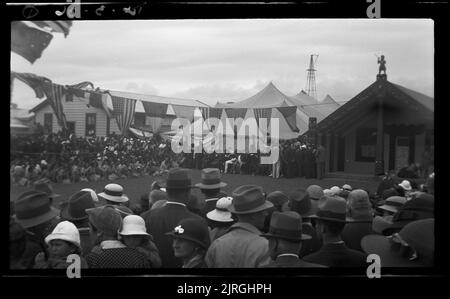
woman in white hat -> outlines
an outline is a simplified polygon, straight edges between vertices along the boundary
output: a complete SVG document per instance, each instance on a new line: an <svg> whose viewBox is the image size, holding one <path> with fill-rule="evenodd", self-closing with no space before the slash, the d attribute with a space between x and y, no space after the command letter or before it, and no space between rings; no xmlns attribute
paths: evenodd
<svg viewBox="0 0 450 299"><path fill-rule="evenodd" d="M152 236L147 233L144 219L142 217L135 215L130 215L123 218L122 228L119 232L119 237L126 246L137 250L145 255L151 263L152 267L157 268L161 267L161 260L158 249L152 240Z"/></svg>
<svg viewBox="0 0 450 299"><path fill-rule="evenodd" d="M210 235L211 241L213 241L221 236L226 233L228 229L235 221L232 217L231 213L228 209L232 202L232 197L221 197L216 203L216 208L206 214L208 221L208 225L210 228Z"/></svg>
<svg viewBox="0 0 450 299"><path fill-rule="evenodd" d="M70 265L67 261L67 257L70 255L75 254L79 256L81 264L80 263L81 268L87 268L87 262L81 255L80 235L76 226L72 223L68 221L61 221L54 229L50 235L45 238L45 242L48 246L48 255L43 252L40 253L36 256L34 268L39 269L65 269Z"/></svg>

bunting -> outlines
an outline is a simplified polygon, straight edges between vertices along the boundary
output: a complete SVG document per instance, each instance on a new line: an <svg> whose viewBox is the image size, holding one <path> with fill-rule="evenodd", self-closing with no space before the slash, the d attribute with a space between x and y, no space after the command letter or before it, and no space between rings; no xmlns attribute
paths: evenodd
<svg viewBox="0 0 450 299"><path fill-rule="evenodd" d="M72 21L32 21L33 23L42 28L51 30L52 32L56 32L63 33L66 38L69 33L70 29L72 25Z"/></svg>
<svg viewBox="0 0 450 299"><path fill-rule="evenodd" d="M228 117L229 118L233 118L235 119L240 118L244 119L245 115L247 111L247 108L226 108L225 110Z"/></svg>
<svg viewBox="0 0 450 299"><path fill-rule="evenodd" d="M295 106L289 106L285 107L279 107L277 108L283 116L288 124L290 128L293 132L299 132L299 130L297 126L296 125L296 113L297 107Z"/></svg>
<svg viewBox="0 0 450 299"><path fill-rule="evenodd" d="M120 97L112 96L113 114L116 119L119 129L123 135L126 135L131 124L133 122L136 102L136 100L132 99L124 98Z"/></svg>
<svg viewBox="0 0 450 299"><path fill-rule="evenodd" d="M28 26L22 22L18 21L11 22L11 51L12 51L23 57L31 63L33 63L39 58L40 58L44 50L47 48L53 37L53 35L45 31L34 28Z"/></svg>
<svg viewBox="0 0 450 299"><path fill-rule="evenodd" d="M253 110L255 117L256 121L259 127L259 119L261 118L265 118L269 120L271 117L272 108L254 108Z"/></svg>
<svg viewBox="0 0 450 299"><path fill-rule="evenodd" d="M202 115L203 119L205 120L209 118L210 118L210 108L208 107L200 107L200 108Z"/></svg>
<svg viewBox="0 0 450 299"><path fill-rule="evenodd" d="M52 83L51 82L43 82L43 87L48 100L57 118L59 125L65 129L67 128L66 118L63 110L62 99L65 95L65 87L61 85Z"/></svg>
<svg viewBox="0 0 450 299"><path fill-rule="evenodd" d="M173 108L176 116L177 118L181 118L188 119L191 123L194 119L194 117L195 107L189 106L172 105Z"/></svg>
<svg viewBox="0 0 450 299"><path fill-rule="evenodd" d="M168 104L158 103L146 102L142 101L146 115L150 117L165 117L167 112Z"/></svg>
<svg viewBox="0 0 450 299"><path fill-rule="evenodd" d="M224 109L221 108L208 108L209 112L209 118L214 118L221 119L222 114L222 110Z"/></svg>

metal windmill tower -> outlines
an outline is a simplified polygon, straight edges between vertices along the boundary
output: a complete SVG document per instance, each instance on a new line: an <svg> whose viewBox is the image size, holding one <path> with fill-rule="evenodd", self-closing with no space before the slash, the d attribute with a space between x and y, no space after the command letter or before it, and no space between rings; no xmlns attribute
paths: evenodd
<svg viewBox="0 0 450 299"><path fill-rule="evenodd" d="M319 55L315 54L311 54L310 57L310 62L307 75L307 80L305 89L307 94L315 99L317 99L317 94L315 76L315 71L314 66L316 62ZM315 55L315 60L314 58Z"/></svg>

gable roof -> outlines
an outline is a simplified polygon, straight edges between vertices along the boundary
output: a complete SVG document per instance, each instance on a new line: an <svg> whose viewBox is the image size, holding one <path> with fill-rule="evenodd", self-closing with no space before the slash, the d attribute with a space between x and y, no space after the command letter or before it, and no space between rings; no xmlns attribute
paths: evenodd
<svg viewBox="0 0 450 299"><path fill-rule="evenodd" d="M178 98L166 97L151 95L147 95L135 93L119 91L109 90L109 93L113 96L121 97L126 98L138 100L146 102L161 103L166 104L183 106L202 107L210 107L202 102L197 100L189 99L182 99Z"/></svg>
<svg viewBox="0 0 450 299"><path fill-rule="evenodd" d="M278 107L291 106L289 103L289 97L283 94L271 81L267 86L256 94L244 100L235 103L229 104L221 104L217 107L224 108L271 108Z"/></svg>

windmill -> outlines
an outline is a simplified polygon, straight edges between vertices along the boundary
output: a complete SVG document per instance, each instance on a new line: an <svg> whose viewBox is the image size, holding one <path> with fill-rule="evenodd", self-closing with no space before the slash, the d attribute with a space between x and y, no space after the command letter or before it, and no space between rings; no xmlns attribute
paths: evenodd
<svg viewBox="0 0 450 299"><path fill-rule="evenodd" d="M314 68L315 65L319 55L315 54L311 54L310 57L310 62L309 67L307 70L307 80L305 89L307 94L313 98L317 100L317 91L316 87L315 74L316 70Z"/></svg>

